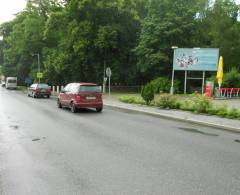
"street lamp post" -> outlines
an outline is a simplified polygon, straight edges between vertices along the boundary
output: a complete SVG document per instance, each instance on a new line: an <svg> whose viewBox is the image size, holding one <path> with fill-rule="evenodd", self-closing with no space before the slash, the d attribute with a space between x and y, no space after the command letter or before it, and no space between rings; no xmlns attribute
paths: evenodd
<svg viewBox="0 0 240 195"><path fill-rule="evenodd" d="M170 94L173 95L174 93L174 68L173 66L172 73L172 79L171 83ZM171 48L174 50L178 48L177 46L172 46Z"/></svg>

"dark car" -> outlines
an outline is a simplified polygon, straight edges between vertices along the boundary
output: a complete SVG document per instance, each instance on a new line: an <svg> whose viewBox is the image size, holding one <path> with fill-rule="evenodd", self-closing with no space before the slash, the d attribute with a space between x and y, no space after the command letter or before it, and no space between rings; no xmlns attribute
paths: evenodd
<svg viewBox="0 0 240 195"><path fill-rule="evenodd" d="M51 90L50 86L47 85L49 84L41 83L39 84L32 84L28 89L28 94L29 98L31 96L35 98L41 97L45 97L50 98L51 94Z"/></svg>
<svg viewBox="0 0 240 195"><path fill-rule="evenodd" d="M5 81L1 81L1 86L4 87L5 87Z"/></svg>
<svg viewBox="0 0 240 195"><path fill-rule="evenodd" d="M96 109L97 112L101 112L103 108L103 103L102 98L101 87L93 83L70 83L62 90L58 97L57 103L59 108L66 107L70 108L71 112L75 113L78 109L83 108L92 108Z"/></svg>

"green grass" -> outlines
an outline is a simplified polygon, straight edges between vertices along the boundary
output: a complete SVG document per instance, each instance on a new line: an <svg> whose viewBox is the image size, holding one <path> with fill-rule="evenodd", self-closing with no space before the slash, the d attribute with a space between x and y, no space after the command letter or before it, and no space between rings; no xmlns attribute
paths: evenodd
<svg viewBox="0 0 240 195"><path fill-rule="evenodd" d="M17 86L17 89L15 90L23 91L27 90L27 87L25 86Z"/></svg>

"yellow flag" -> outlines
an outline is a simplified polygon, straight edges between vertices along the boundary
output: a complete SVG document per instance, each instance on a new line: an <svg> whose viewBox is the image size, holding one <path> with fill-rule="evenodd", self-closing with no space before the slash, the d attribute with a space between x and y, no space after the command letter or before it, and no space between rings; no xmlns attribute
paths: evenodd
<svg viewBox="0 0 240 195"><path fill-rule="evenodd" d="M223 78L223 58L221 55L219 59L218 69L217 76L219 86L220 85L222 84Z"/></svg>

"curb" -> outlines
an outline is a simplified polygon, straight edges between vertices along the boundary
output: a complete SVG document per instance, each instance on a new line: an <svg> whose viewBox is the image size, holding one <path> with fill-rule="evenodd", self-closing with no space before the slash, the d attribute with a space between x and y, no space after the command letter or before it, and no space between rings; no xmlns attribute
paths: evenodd
<svg viewBox="0 0 240 195"><path fill-rule="evenodd" d="M213 123L206 122L197 120L195 120L187 118L176 117L171 115L159 113L157 112L152 112L140 110L132 108L127 108L123 106L120 106L108 104L104 104L104 106L114 110L127 111L134 113L140 113L151 116L173 120L180 121L182 122L194 124L201 125L208 127L219 128L217 129L222 130L229 131L235 133L240 133L240 128L238 128L230 126L224 125L220 125Z"/></svg>

